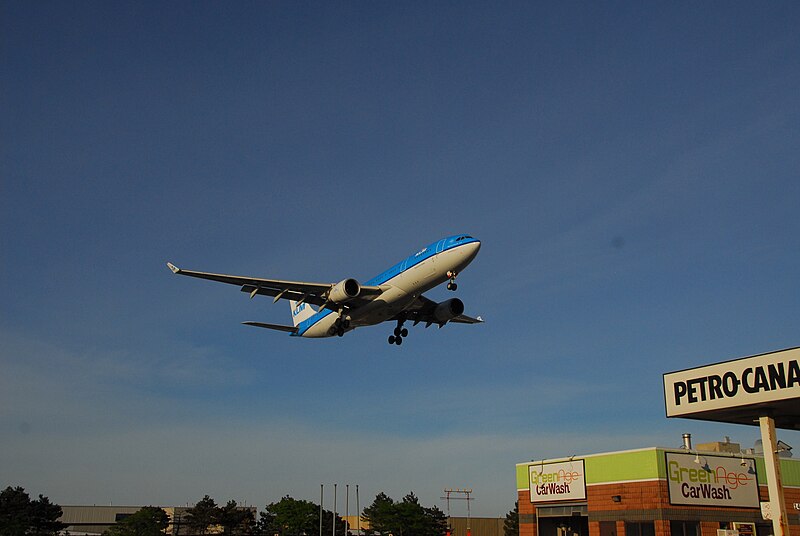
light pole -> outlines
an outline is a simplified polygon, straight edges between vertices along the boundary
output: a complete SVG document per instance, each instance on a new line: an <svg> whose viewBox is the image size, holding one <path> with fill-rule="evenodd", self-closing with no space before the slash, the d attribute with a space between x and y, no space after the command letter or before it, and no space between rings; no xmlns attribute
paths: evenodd
<svg viewBox="0 0 800 536"><path fill-rule="evenodd" d="M333 513L332 532L332 536L335 536L336 532L336 526L335 520L336 522L337 494L337 488L338 484L334 483L334 500Z"/></svg>

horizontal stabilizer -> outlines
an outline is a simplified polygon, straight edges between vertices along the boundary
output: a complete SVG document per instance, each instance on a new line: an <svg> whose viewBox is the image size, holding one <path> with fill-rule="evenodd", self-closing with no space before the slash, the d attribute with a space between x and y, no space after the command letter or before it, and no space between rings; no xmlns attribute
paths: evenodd
<svg viewBox="0 0 800 536"><path fill-rule="evenodd" d="M463 314L457 316L449 321L451 322L468 324L475 324L484 322L481 316L476 317L478 318L473 318Z"/></svg>
<svg viewBox="0 0 800 536"><path fill-rule="evenodd" d="M298 329L297 327L291 326L273 324L258 322L250 321L246 321L241 324L252 326L281 331L292 333L297 333Z"/></svg>

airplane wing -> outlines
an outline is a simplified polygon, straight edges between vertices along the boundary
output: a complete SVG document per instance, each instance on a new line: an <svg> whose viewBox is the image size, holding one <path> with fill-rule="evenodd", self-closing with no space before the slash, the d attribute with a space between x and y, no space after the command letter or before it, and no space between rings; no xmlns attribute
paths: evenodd
<svg viewBox="0 0 800 536"><path fill-rule="evenodd" d="M440 304L422 295L413 302L411 306L404 311L405 319L413 321L414 326L422 321L428 327L432 324L436 324L443 328L445 323L439 322L434 316L434 310ZM483 323L483 319L479 316L475 318L462 314L460 314L447 321L449 322L469 324Z"/></svg>
<svg viewBox="0 0 800 536"><path fill-rule="evenodd" d="M249 293L251 298L257 294L274 297L274 303L279 299L287 299L319 306L333 305L327 299L329 293L336 284L266 279L253 277L201 272L181 269L168 261L167 265L173 273L203 279L239 286L241 291ZM369 301L383 292L380 287L366 286L360 286L360 292L358 296L342 305L348 307Z"/></svg>

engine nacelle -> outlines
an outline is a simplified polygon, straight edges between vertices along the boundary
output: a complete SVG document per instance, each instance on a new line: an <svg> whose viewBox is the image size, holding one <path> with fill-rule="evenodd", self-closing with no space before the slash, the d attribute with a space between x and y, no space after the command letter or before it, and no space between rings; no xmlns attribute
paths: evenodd
<svg viewBox="0 0 800 536"><path fill-rule="evenodd" d="M328 296L328 300L337 303L344 303L358 296L361 289L360 285L356 279L350 278L341 281L332 287Z"/></svg>
<svg viewBox="0 0 800 536"><path fill-rule="evenodd" d="M464 312L464 304L459 298L452 298L438 304L434 310L433 315L437 322L444 323L460 315Z"/></svg>

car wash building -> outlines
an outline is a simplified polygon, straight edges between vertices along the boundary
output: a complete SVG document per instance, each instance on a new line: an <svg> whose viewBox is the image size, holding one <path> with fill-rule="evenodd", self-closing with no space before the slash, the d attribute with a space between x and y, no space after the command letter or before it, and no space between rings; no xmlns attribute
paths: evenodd
<svg viewBox="0 0 800 536"><path fill-rule="evenodd" d="M771 522L764 519L761 506L768 496L763 457L693 449L652 447L648 448L544 460L517 464L516 473L519 507L520 536L734 536L764 536L773 533ZM794 510L794 503L800 503L800 460L781 458L786 505L793 510L790 520L791 536L800 536L800 512Z"/></svg>
<svg viewBox="0 0 800 536"><path fill-rule="evenodd" d="M800 430L800 347L664 374L665 415L672 417L760 426L764 455L750 451L743 453L729 443L699 445L695 450L686 436L682 449L657 447L525 462L516 465L520 536L800 536L800 461L786 457L792 448L777 441L775 429Z"/></svg>

